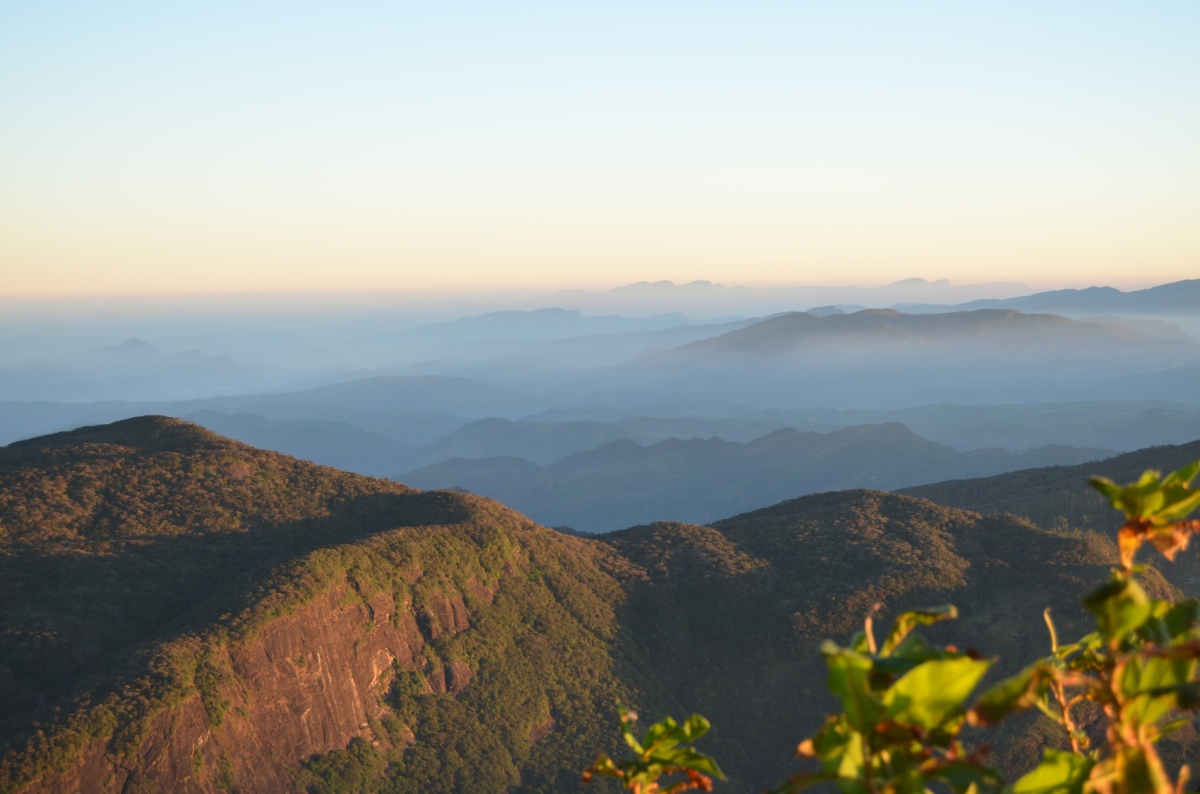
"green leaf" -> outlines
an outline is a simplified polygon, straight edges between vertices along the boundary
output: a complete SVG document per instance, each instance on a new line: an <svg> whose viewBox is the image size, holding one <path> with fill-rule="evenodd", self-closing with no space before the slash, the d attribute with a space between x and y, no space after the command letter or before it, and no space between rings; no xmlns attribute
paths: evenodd
<svg viewBox="0 0 1200 794"><path fill-rule="evenodd" d="M1166 506L1156 512L1156 517L1167 522L1173 522L1181 520L1200 506L1200 490L1195 490L1181 488L1177 491L1173 490L1167 494Z"/></svg>
<svg viewBox="0 0 1200 794"><path fill-rule="evenodd" d="M960 761L941 767L937 773L937 777L947 782L957 791L969 791L973 785L976 791L981 789L988 790L998 789L1003 782L997 771L964 761Z"/></svg>
<svg viewBox="0 0 1200 794"><path fill-rule="evenodd" d="M689 742L697 740L703 737L711 729L711 723L701 715L693 714L685 721L682 727L682 731L684 740Z"/></svg>
<svg viewBox="0 0 1200 794"><path fill-rule="evenodd" d="M961 712L962 706L991 665L990 661L958 657L924 662L900 678L884 695L883 700L888 709L887 716L930 730L940 727L952 717Z"/></svg>
<svg viewBox="0 0 1200 794"><path fill-rule="evenodd" d="M725 780L725 775L714 760L702 754L693 748L687 748L677 748L672 755L668 763L671 765L694 770L703 774Z"/></svg>
<svg viewBox="0 0 1200 794"><path fill-rule="evenodd" d="M943 620L957 618L958 614L956 607L952 605L942 605L928 609L909 611L903 613L896 618L890 631L881 648L882 655L890 655L911 632L919 625L931 625Z"/></svg>
<svg viewBox="0 0 1200 794"><path fill-rule="evenodd" d="M1144 491L1158 485L1162 474L1156 470L1145 470L1133 487L1140 489Z"/></svg>
<svg viewBox="0 0 1200 794"><path fill-rule="evenodd" d="M869 679L873 664L870 658L851 650L842 648L831 642L827 642L821 647L829 669L828 684L829 691L842 700L844 712L850 725L862 732L868 732L883 712L883 705L870 689Z"/></svg>
<svg viewBox="0 0 1200 794"><path fill-rule="evenodd" d="M1162 482L1164 488L1176 486L1182 486L1187 487L1200 471L1200 460L1197 460L1171 473L1164 478Z"/></svg>
<svg viewBox="0 0 1200 794"><path fill-rule="evenodd" d="M811 751L821 762L827 773L833 774L842 779L858 779L865 773L865 760L862 750L863 741L862 735L850 728L844 716L837 718L831 717L825 726L809 740Z"/></svg>
<svg viewBox="0 0 1200 794"><path fill-rule="evenodd" d="M1146 517L1150 517L1156 514L1166 503L1166 494L1157 488L1152 488L1142 493L1139 503L1138 512L1140 516Z"/></svg>
<svg viewBox="0 0 1200 794"><path fill-rule="evenodd" d="M1041 764L1015 782L1009 790L1013 794L1082 794L1084 784L1087 780L1094 762L1086 757L1046 748Z"/></svg>
<svg viewBox="0 0 1200 794"><path fill-rule="evenodd" d="M1139 627L1152 615L1153 605L1141 586L1131 578L1119 577L1110 580L1087 595L1083 601L1084 606L1095 615L1098 629L1103 637L1110 640L1122 638Z"/></svg>
<svg viewBox="0 0 1200 794"><path fill-rule="evenodd" d="M980 696L972 710L972 721L977 724L991 725L1012 714L1032 707L1046 692L1053 672L1045 662L1039 661L1016 675L1001 681L989 688Z"/></svg>
<svg viewBox="0 0 1200 794"><path fill-rule="evenodd" d="M1119 510L1124 510L1123 497L1123 493L1124 489L1108 478L1097 476L1090 478L1089 483L1097 490L1108 499L1113 507Z"/></svg>
<svg viewBox="0 0 1200 794"><path fill-rule="evenodd" d="M1188 683L1196 666L1194 660L1189 658L1170 658L1162 656L1132 656L1124 666L1117 682L1121 692L1127 696L1175 686Z"/></svg>

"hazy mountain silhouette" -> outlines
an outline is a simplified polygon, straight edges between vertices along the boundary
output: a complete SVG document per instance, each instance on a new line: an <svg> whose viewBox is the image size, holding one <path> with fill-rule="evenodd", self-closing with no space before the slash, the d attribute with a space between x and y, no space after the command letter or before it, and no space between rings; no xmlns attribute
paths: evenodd
<svg viewBox="0 0 1200 794"><path fill-rule="evenodd" d="M715 438L744 443L787 426L786 422L765 417L745 420L725 420L661 417L631 417L611 422L585 421L515 421L497 418L490 418L467 424L437 441L414 450L407 457L417 465L425 465L454 458L518 457L539 464L549 463L574 453L595 448L619 439L628 439L643 445L671 439Z"/></svg>
<svg viewBox="0 0 1200 794"><path fill-rule="evenodd" d="M548 298L556 304L593 312L614 312L618 313L683 311L693 317L747 316L762 315L817 306L854 304L865 307L887 307L901 302L955 304L971 300L1007 298L1028 294L1029 290L1025 285L1004 283L955 285L944 279L930 281L922 278L910 278L879 287L842 286L752 287L740 285L724 285L702 280L681 284L663 281L633 283L604 291L568 290L555 293Z"/></svg>
<svg viewBox="0 0 1200 794"><path fill-rule="evenodd" d="M624 388L750 402L765 407L794 408L803 407L892 408L941 402L986 403L1056 402L1092 399L1141 399L1148 393L1164 399L1194 400L1200 383L1200 344L1150 339L1125 326L1113 323L1083 323L1052 315L1031 315L1009 310L985 310L941 314L909 315L890 310L871 310L842 315L788 314L609 369L609 389Z"/></svg>
<svg viewBox="0 0 1200 794"><path fill-rule="evenodd" d="M908 312L939 312L997 308L1012 309L1024 312L1049 312L1075 316L1092 314L1183 315L1200 313L1200 279L1190 279L1128 292L1109 287L1094 287L1048 291L1015 298L978 300L951 306L942 306L927 304L903 304L896 307Z"/></svg>
<svg viewBox="0 0 1200 794"><path fill-rule="evenodd" d="M870 344L874 346L948 346L980 343L1027 344L1071 344L1110 345L1152 341L1121 324L1090 323L1084 324L1050 314L1026 314L1009 310L982 310L935 315L912 315L884 309L870 309L850 314L828 314L824 316L799 312L761 321L746 328L684 346L671 353L677 356L759 355L790 351L817 344Z"/></svg>
<svg viewBox="0 0 1200 794"><path fill-rule="evenodd" d="M848 427L825 435L785 428L744 444L715 439L671 439L643 447L627 438L541 466L514 456L449 460L401 474L399 479L422 488L460 487L503 501L546 525L568 525L583 531L602 532L636 523L669 518L698 523L816 491L862 487L892 489L967 473L986 474L1026 467L1093 459L1111 454L1103 449L1047 448L1017 456L999 448L963 453L915 435L899 424Z"/></svg>
<svg viewBox="0 0 1200 794"><path fill-rule="evenodd" d="M1152 445L1177 444L1200 437L1200 406L1168 401L1143 400L985 405L968 405L949 403L885 410L823 409L760 412L763 418L770 418L796 427L824 432L857 424L899 422L920 436L963 450L1001 446L1012 451L1028 450L1040 444L1057 444L1128 451Z"/></svg>
<svg viewBox="0 0 1200 794"><path fill-rule="evenodd" d="M375 410L398 408L410 411L438 411L466 417L519 416L545 408L551 401L546 396L525 394L505 387L482 383L463 378L431 375L427 376L379 376L272 395L274 401L296 403L323 403L361 410Z"/></svg>
<svg viewBox="0 0 1200 794"><path fill-rule="evenodd" d="M321 464L361 474L380 476L392 472L407 461L410 448L382 434L363 429L347 422L299 419L273 421L251 413L227 414L209 410L189 414L185 418L217 433L257 447L282 453Z"/></svg>
<svg viewBox="0 0 1200 794"><path fill-rule="evenodd" d="M123 343L45 359L32 360L0 367L0 400L55 401L146 400L178 399L273 386L285 379L283 373L266 368L250 368L226 356L213 356L198 350L167 354L141 339L129 339Z"/></svg>

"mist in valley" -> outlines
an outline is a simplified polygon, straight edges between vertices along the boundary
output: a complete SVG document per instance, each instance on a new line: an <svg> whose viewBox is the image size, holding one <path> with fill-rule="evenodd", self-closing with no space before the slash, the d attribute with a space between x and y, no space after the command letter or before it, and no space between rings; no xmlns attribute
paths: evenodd
<svg viewBox="0 0 1200 794"><path fill-rule="evenodd" d="M888 287L751 289L708 284L643 283L601 292L572 291L530 296L444 296L438 301L375 297L306 302L278 297L256 303L199 299L171 308L131 299L105 307L13 305L0 329L0 443L143 414L180 417L251 445L423 488L460 488L497 498L546 524L599 532L662 518L703 522L816 491L861 487L892 489L1040 466L1074 464L1156 444L1182 443L1200 437L1200 347L1190 332L1200 320L1200 280L1135 291L1088 289L1014 295L1023 285L962 286L912 279Z"/></svg>

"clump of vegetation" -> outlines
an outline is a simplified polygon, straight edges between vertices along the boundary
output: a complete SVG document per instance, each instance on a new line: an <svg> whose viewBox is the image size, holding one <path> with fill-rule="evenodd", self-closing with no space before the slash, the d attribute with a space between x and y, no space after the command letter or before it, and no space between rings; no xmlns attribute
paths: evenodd
<svg viewBox="0 0 1200 794"><path fill-rule="evenodd" d="M638 718L636 713L621 707L619 710L622 736L626 744L636 754L632 759L613 761L607 754L601 753L596 762L583 773L583 783L589 783L594 775L615 778L635 794L674 794L693 789L711 792L713 777L724 779L724 774L714 760L689 745L704 736L710 728L709 722L699 715L693 715L681 724L669 717L651 726L641 740L636 739L632 729ZM658 782L661 777L675 775L685 778L663 788Z"/></svg>
<svg viewBox="0 0 1200 794"><path fill-rule="evenodd" d="M953 607L901 613L881 645L875 641L871 615L846 648L828 641L821 647L829 670L828 688L842 703L842 713L829 716L823 728L796 748L798 755L816 760L819 769L798 773L777 790L789 793L826 782L854 794L929 792L933 786L965 794L1004 790L1016 794L1182 794L1191 776L1188 764L1173 775L1157 750L1160 740L1192 722L1182 713L1200 708L1200 601L1151 598L1137 579L1145 569L1135 563L1138 550L1148 542L1172 560L1200 530L1200 521L1186 519L1200 504L1200 491L1190 486L1200 469L1198 461L1166 476L1151 470L1126 487L1098 477L1092 483L1126 517L1118 535L1120 563L1108 581L1086 595L1082 602L1095 619L1096 630L1073 643L1061 644L1048 610L1045 617L1051 640L1051 654L985 690L970 706L969 701L992 663L972 651L931 644L912 629L958 615ZM1000 774L986 765L986 744L970 751L961 734L969 726L989 727L1030 708L1039 710L1067 734L1070 750L1046 748L1039 764L1006 788ZM607 773L636 794L659 791L658 777L679 768L650 763L641 744L634 742L623 718L625 739L636 754L633 760L613 762L604 756L584 774ZM646 737L664 735L679 727L669 720L652 726ZM1101 716L1091 732L1080 714L1089 710ZM690 719L707 730L708 722L696 716Z"/></svg>
<svg viewBox="0 0 1200 794"><path fill-rule="evenodd" d="M958 616L954 606L900 614L881 646L876 645L871 618L845 649L828 641L821 647L829 669L829 688L843 703L844 713L830 717L822 730L799 745L797 753L819 760L822 771L794 776L780 791L792 792L826 780L840 783L843 789L881 790L880 781L894 781L906 791L922 791L935 781L957 792L996 788L1000 776L984 764L982 752L968 752L959 736L966 722L966 702L992 664L972 651L960 652L953 646L933 646L912 629Z"/></svg>

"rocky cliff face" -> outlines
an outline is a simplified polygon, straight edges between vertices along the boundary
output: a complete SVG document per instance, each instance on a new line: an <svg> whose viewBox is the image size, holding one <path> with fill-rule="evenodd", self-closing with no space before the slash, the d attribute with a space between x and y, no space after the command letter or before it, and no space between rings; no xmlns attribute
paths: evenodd
<svg viewBox="0 0 1200 794"><path fill-rule="evenodd" d="M489 654L489 626L502 617L492 612L494 600L518 599L535 565L520 547L490 588L473 576L463 578L461 587L428 579L419 566L403 569L401 588L369 591L353 578L337 581L293 610L224 645L189 636L181 640L198 660L190 683L177 698L166 697L146 720L134 749L122 751L119 731L87 741L73 758L32 781L24 791L48 794L148 791L213 792L274 792L294 790L301 766L312 757L344 749L356 737L386 748L399 758L416 744L424 722L410 707L413 700L467 699L480 666L501 662L504 653ZM568 663L590 668L605 690L614 680L602 670L607 660L595 654L565 654L553 632L530 631L520 655L523 668L545 672L557 656L575 657ZM508 749L510 763L518 770L529 763L533 746L553 733L555 711L549 702L543 712L528 712L518 728L517 747ZM548 701L554 700L555 680L527 681ZM550 531L527 526L526 532L560 542ZM580 692L568 683L560 698L578 699ZM484 655L473 659L461 650L474 644ZM482 693L484 700L497 699L493 675L490 689ZM603 618L599 602L583 606ZM171 646L159 659L176 657L178 649ZM493 713L475 715L487 728ZM390 737L380 725L391 719ZM566 547L583 542L563 537ZM409 688L398 692L401 676ZM604 743L597 733L590 741Z"/></svg>
<svg viewBox="0 0 1200 794"><path fill-rule="evenodd" d="M313 755L345 747L354 737L371 735L369 720L384 717L383 698L392 681L393 663L410 670L420 667L424 645L411 604L397 607L390 596L379 594L369 603L347 598L346 588L337 588L263 629L256 637L228 649L223 661L234 675L219 687L219 696L228 704L220 724L214 727L199 692L153 717L148 737L132 759L113 755L105 740L93 740L68 768L50 773L27 789L31 792L122 792L150 787L159 791L218 791L233 781L238 791L290 791L299 763ZM461 664L449 677L459 692L470 682L469 668ZM445 689L445 672L430 670L431 688Z"/></svg>

